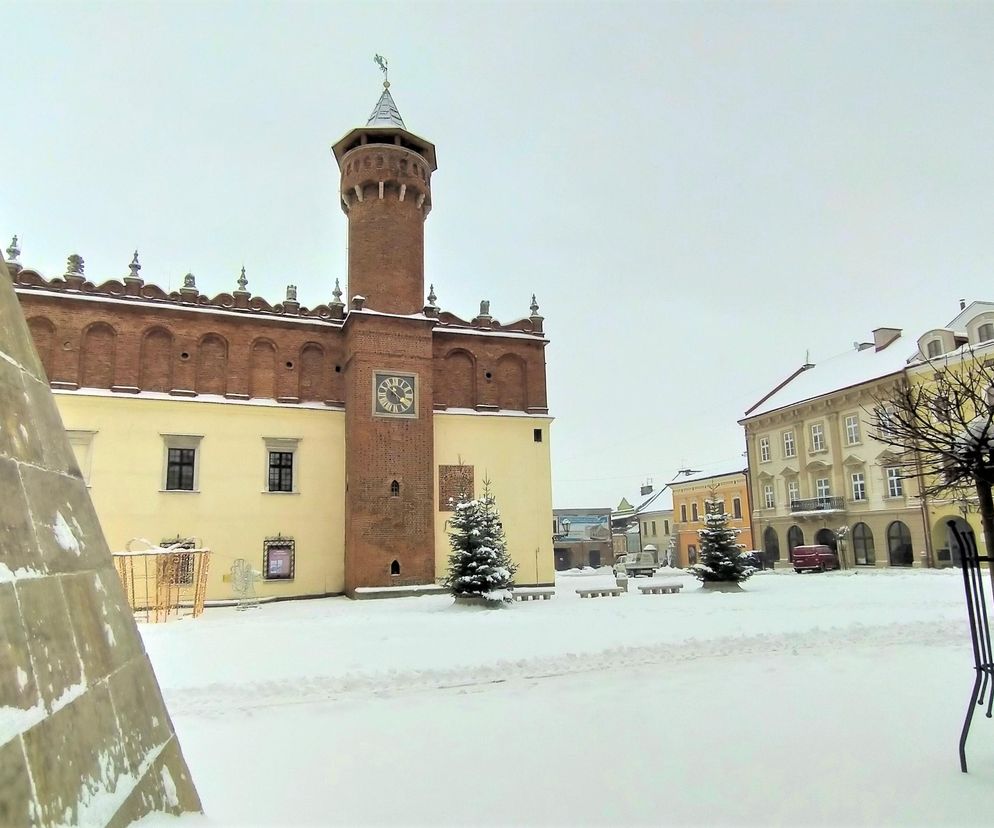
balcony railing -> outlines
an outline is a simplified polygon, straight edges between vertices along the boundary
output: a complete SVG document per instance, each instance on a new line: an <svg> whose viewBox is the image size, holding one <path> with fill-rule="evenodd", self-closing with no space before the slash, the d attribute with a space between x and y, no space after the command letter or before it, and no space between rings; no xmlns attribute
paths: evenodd
<svg viewBox="0 0 994 828"><path fill-rule="evenodd" d="M827 511L841 511L845 509L845 501L843 497L830 496L826 497L819 497L790 501L790 509L791 513L800 512Z"/></svg>

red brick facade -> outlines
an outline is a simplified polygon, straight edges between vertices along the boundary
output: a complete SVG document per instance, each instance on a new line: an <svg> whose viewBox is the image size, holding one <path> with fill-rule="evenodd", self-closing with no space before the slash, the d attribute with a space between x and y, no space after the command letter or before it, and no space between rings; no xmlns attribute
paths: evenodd
<svg viewBox="0 0 994 828"><path fill-rule="evenodd" d="M341 168L341 201L349 222L349 297L366 297L347 306L337 301L311 309L299 305L292 290L284 303L272 305L242 289L208 299L189 281L182 290L168 294L136 276L96 285L84 279L80 260L73 261L65 278L48 280L15 264L11 269L20 300L50 382L58 389L99 388L123 394L155 392L181 397L212 395L234 399L274 399L284 404L317 403L346 409L345 583L350 594L358 587L431 582L435 578L433 412L444 408L547 413L543 326L534 303L530 317L504 326L485 315L466 321L424 302L423 223L431 207L430 176L435 167L434 147L403 129L353 129L334 149ZM374 414L373 372L394 371L414 375L417 394L417 417L385 417Z"/></svg>

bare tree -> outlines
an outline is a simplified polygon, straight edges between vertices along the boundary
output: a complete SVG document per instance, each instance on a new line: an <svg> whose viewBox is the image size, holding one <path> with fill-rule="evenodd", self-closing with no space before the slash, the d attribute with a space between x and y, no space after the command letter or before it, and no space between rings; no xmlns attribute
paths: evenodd
<svg viewBox="0 0 994 828"><path fill-rule="evenodd" d="M967 351L925 361L931 375L924 369L920 376L902 379L891 392L874 397L874 404L868 412L872 437L893 449L895 466L900 468L903 477L917 479L921 495L929 497L957 498L972 490L976 493L987 549L994 549L994 503L991 492L994 481L994 360L986 361Z"/></svg>

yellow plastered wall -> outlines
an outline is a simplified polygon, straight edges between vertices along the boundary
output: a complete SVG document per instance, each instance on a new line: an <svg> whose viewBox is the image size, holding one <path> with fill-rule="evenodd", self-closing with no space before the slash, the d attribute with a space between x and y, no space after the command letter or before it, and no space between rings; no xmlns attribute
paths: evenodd
<svg viewBox="0 0 994 828"><path fill-rule="evenodd" d="M295 540L295 576L291 581L258 581L256 591L259 596L320 595L344 590L345 414L337 410L120 396L95 396L74 392L55 395L66 429L93 433L89 453L90 493L111 550L123 550L130 539L141 536L155 543L174 536L199 538L212 551L207 594L208 600L232 598L231 586L221 580L236 558L246 558L255 569L263 571L263 540L281 534ZM201 435L198 492L164 492L165 434ZM295 471L299 493L267 493L267 451L264 438L299 439Z"/></svg>
<svg viewBox="0 0 994 828"><path fill-rule="evenodd" d="M549 440L551 420L547 418L437 413L434 418L435 464L435 504L439 503L438 482L438 465L463 465L474 466L475 493L478 497L482 492L484 479L489 477L501 516L510 553L518 565L515 581L519 584L551 583L555 579L552 536L553 521ZM436 511L436 573L439 578L446 576L450 549L446 523L452 512ZM534 442L534 429L542 429L542 442Z"/></svg>

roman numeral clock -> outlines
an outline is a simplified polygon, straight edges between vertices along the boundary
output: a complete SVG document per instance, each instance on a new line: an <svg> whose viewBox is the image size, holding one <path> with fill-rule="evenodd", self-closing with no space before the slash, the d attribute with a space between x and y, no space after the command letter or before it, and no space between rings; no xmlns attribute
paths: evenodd
<svg viewBox="0 0 994 828"><path fill-rule="evenodd" d="M373 371L373 416L389 417L418 418L418 392L417 375L412 373L389 371Z"/></svg>

